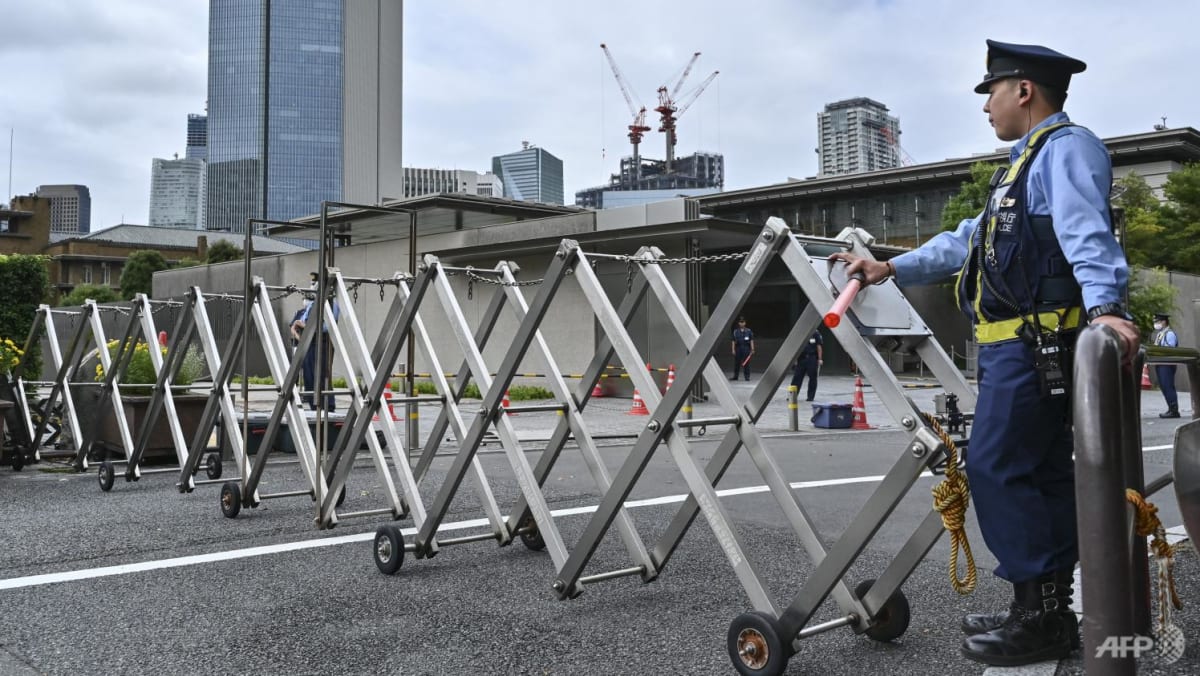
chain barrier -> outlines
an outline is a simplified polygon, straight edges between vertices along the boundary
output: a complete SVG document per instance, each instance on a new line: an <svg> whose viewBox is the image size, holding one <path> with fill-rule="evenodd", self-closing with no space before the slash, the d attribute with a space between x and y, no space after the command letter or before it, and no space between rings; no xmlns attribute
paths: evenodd
<svg viewBox="0 0 1200 676"><path fill-rule="evenodd" d="M949 563L949 574L952 587L961 595L970 594L977 586L977 570L965 529L966 514L969 503L969 486L966 478L959 468L957 448L953 440L943 429L935 417L927 413L922 413L923 418L939 437L946 449L946 468L944 480L932 489L934 500L933 508L941 515L944 528L950 534L951 551ZM958 560L960 548L966 560L966 578L959 577Z"/></svg>
<svg viewBox="0 0 1200 676"><path fill-rule="evenodd" d="M692 257L662 258L645 258L629 255L615 255L610 257L614 260L625 262L627 267L626 288L627 292L632 288L633 272L633 263L644 264L664 265L683 264L699 264L740 260L747 256L749 252L739 252L735 253Z"/></svg>
<svg viewBox="0 0 1200 676"><path fill-rule="evenodd" d="M473 268L468 267L464 273L468 277L467 292L467 300L473 299L473 286L476 281L486 284L503 287L526 287L538 285L543 283L544 279L525 280L510 282L489 278L475 273Z"/></svg>

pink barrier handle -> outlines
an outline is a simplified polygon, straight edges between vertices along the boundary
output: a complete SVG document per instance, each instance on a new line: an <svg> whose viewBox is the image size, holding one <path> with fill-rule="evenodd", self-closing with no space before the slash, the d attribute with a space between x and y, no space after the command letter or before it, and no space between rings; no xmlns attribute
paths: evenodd
<svg viewBox="0 0 1200 676"><path fill-rule="evenodd" d="M824 317L824 324L830 328L838 327L845 312L854 299L861 288L865 277L861 274L854 274L850 279L843 290L839 293L833 305L830 310Z"/></svg>

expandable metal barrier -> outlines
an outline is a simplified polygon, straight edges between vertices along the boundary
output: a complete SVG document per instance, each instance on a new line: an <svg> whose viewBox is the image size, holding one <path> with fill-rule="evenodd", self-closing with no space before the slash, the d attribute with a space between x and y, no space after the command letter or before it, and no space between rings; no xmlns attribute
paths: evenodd
<svg viewBox="0 0 1200 676"><path fill-rule="evenodd" d="M404 332L417 321L417 309L431 285L436 289L467 362L458 375L470 375L479 383L483 402L470 424L427 516L407 545L395 525L377 530L374 553L377 566L389 574L400 568L405 550L424 558L437 554L436 530L474 458L487 426L495 425L520 486L520 499L502 528L485 535L456 538L454 543L492 538L505 545L515 533L536 533L549 550L557 573L551 587L562 600L579 596L583 585L636 574L648 582L658 576L698 513L703 513L756 610L733 619L728 644L735 667L747 673L776 673L784 668L799 639L846 625L877 640L895 639L908 627L908 607L900 588L944 530L940 515L932 510L879 577L850 589L842 578L896 506L923 473L946 461L946 444L907 397L879 352L898 348L914 351L965 408L974 409L975 394L892 281L861 292L833 334L869 380L886 408L910 435L896 462L842 536L827 550L812 520L770 455L754 426L807 339L846 282L843 266L807 249L846 250L871 259L863 231L847 230L836 240L794 236L780 219L771 219L759 235L702 332L696 328L659 265L675 261L648 247L631 257L587 253L574 241L564 239L492 379L478 349L491 329L492 309L473 339L438 260L430 255L413 281L402 309L388 316L380 364L395 361ZM614 352L626 366L645 363L626 327L647 293L655 297L689 354L676 371L676 386L660 396L648 372L632 367L630 375L650 410L650 418L614 478L597 462L592 475L605 495L579 540L568 554L539 490L568 438L587 450L594 444L579 414ZM524 409L554 410L564 414L536 465L531 469L511 439L511 429L501 413L501 398L532 345L550 357L538 330L560 286L569 275L577 282L605 335L572 397L564 382L552 382L558 402ZM744 446L816 567L801 591L782 611L776 606L717 496L715 485ZM727 341L727 330L774 258L781 260L811 305L803 313L746 403L739 403L711 355ZM622 507L656 449L664 442L692 493L652 549L646 550ZM619 307L614 307L593 270L593 264L609 258L635 263L639 273ZM635 565L627 568L584 575L589 560L614 521ZM678 418L691 386L703 377L724 412L709 419ZM728 426L718 450L705 467L697 462L682 431L699 426ZM364 436L369 420L349 414L337 448L351 447ZM831 594L841 610L839 619L806 628L817 607ZM524 308L523 298L502 264L499 282L515 308ZM375 407L385 383L377 375L366 395ZM418 466L427 466L431 454L428 445ZM453 397L447 397L447 413L454 419ZM436 383L443 394L450 387L444 380Z"/></svg>

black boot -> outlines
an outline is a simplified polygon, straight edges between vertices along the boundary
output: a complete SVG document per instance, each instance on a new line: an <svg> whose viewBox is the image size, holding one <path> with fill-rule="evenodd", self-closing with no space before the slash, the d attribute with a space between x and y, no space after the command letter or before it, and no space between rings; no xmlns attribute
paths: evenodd
<svg viewBox="0 0 1200 676"><path fill-rule="evenodd" d="M1159 415L1159 417L1164 419L1173 418L1180 418L1180 414L1177 407L1170 407L1167 411Z"/></svg>
<svg viewBox="0 0 1200 676"><path fill-rule="evenodd" d="M1068 568L1057 571L1053 576L1062 605L1060 609L1071 644L1072 650L1080 649L1081 645L1078 617L1070 608L1073 595L1074 569ZM967 614L962 621L961 627L964 633L968 635L984 634L1000 627L1006 622L1012 611L1011 609L994 613L983 613Z"/></svg>
<svg viewBox="0 0 1200 676"><path fill-rule="evenodd" d="M1067 657L1071 651L1070 633L1063 611L1068 609L1070 588L1057 584L1053 574L1035 580L1014 584L1015 600L1008 616L1002 625L986 633L969 636L963 641L962 652L964 656L975 661L997 666L1018 666Z"/></svg>

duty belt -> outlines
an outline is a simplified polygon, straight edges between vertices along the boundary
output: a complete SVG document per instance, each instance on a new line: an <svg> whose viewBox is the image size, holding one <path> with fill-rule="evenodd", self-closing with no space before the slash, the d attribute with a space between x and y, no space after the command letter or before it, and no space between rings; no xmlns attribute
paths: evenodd
<svg viewBox="0 0 1200 676"><path fill-rule="evenodd" d="M975 329L976 342L981 345L1020 339L1017 332L1025 322L1033 323L1033 315L1027 315L1023 317L994 321L987 321L976 324ZM1043 330L1050 331L1076 329L1082 324L1082 312L1080 307L1072 307L1060 315L1061 311L1046 311L1038 314L1038 320Z"/></svg>

